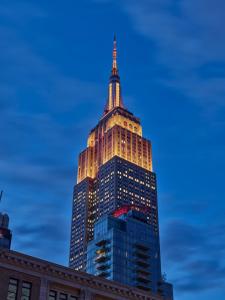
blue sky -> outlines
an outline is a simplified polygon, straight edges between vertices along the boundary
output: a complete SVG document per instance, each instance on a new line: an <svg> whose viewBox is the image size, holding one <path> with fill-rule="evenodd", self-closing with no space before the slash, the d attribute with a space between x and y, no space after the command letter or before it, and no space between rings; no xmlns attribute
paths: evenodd
<svg viewBox="0 0 225 300"><path fill-rule="evenodd" d="M28 1L3 0L0 4L0 160L0 189L6 191L0 209L9 213L13 232L13 249L66 265L68 261L72 192L75 181L78 153L85 147L88 133L102 114L107 94L107 84L111 66L111 56L113 33L117 32L119 63L124 102L127 108L141 118L145 136L152 141L154 169L158 179L162 264L168 280L174 284L175 298L181 300L224 299L225 289L225 183L225 20L224 16L225 4L223 0L136 0Z"/></svg>

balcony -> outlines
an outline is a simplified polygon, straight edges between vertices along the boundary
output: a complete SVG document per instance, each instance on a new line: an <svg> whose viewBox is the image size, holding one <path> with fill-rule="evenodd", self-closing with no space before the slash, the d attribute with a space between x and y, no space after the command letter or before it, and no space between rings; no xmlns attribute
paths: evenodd
<svg viewBox="0 0 225 300"><path fill-rule="evenodd" d="M139 250L135 250L134 253L134 255L142 259L149 259L150 257L150 255L146 252L140 252Z"/></svg>
<svg viewBox="0 0 225 300"><path fill-rule="evenodd" d="M147 284L151 282L151 280L147 277L144 276L140 274L139 273L136 277L136 280L137 282Z"/></svg>
<svg viewBox="0 0 225 300"><path fill-rule="evenodd" d="M109 247L105 247L104 245L104 247L99 249L95 251L97 253L95 254L99 254L98 255L107 253L111 251L111 248Z"/></svg>
<svg viewBox="0 0 225 300"><path fill-rule="evenodd" d="M96 246L101 247L106 245L110 243L110 241L108 240L104 240L106 239L102 240L96 243Z"/></svg>
<svg viewBox="0 0 225 300"><path fill-rule="evenodd" d="M145 245L138 243L136 243L134 244L136 248L141 250L145 252L149 250L149 249L150 248Z"/></svg>
<svg viewBox="0 0 225 300"><path fill-rule="evenodd" d="M96 276L107 278L110 274L109 272L108 272L104 271L100 273Z"/></svg>
<svg viewBox="0 0 225 300"><path fill-rule="evenodd" d="M146 268L150 266L149 262L140 258L136 258L135 261L136 265L138 265L140 267Z"/></svg>
<svg viewBox="0 0 225 300"><path fill-rule="evenodd" d="M110 260L110 256L102 255L100 255L96 257L95 260L96 263L102 263L107 261Z"/></svg>
<svg viewBox="0 0 225 300"><path fill-rule="evenodd" d="M145 291L151 291L151 288L146 286L140 285L142 284L137 284L136 287Z"/></svg>
<svg viewBox="0 0 225 300"><path fill-rule="evenodd" d="M98 264L96 267L97 270L104 271L110 269L110 265L108 264Z"/></svg>
<svg viewBox="0 0 225 300"><path fill-rule="evenodd" d="M144 276L148 276L152 273L150 271L146 269L136 268L134 271L138 274L143 274Z"/></svg>

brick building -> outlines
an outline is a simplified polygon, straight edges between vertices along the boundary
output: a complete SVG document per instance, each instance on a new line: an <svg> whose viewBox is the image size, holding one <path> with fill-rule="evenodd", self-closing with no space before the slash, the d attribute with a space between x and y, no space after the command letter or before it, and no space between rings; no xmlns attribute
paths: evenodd
<svg viewBox="0 0 225 300"><path fill-rule="evenodd" d="M161 298L144 291L101 278L97 277L46 261L19 253L14 251L10 251L1 249L0 252L0 300L161 300Z"/></svg>

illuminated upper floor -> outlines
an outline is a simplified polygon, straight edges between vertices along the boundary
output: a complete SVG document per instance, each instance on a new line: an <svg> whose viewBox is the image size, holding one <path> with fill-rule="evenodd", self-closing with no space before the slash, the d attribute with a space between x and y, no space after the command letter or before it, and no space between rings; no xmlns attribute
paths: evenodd
<svg viewBox="0 0 225 300"><path fill-rule="evenodd" d="M151 142L142 137L142 127L139 118L136 117L124 107L122 99L120 80L117 63L117 53L116 40L114 37L113 54L113 60L111 73L109 81L108 94L107 102L102 117L98 123L91 131L88 137L87 148L81 152L79 157L78 174L77 179L78 183L87 177L95 178L98 172L99 167L115 156L118 156L131 162L147 170L152 171L152 165Z"/></svg>

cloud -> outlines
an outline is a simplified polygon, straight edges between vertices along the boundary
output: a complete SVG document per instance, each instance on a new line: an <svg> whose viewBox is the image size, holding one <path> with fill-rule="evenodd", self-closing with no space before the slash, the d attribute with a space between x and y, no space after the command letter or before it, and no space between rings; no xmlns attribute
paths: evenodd
<svg viewBox="0 0 225 300"><path fill-rule="evenodd" d="M16 251L18 249L23 252L28 254L31 253L36 256L41 257L47 259L51 261L56 261L60 259L59 253L65 256L63 262L65 264L68 257L69 231L69 220L65 222L62 214L58 211L55 216L51 217L47 217L46 212L45 212L39 208L38 215L35 216L35 220L30 221L30 214L27 218L28 222L21 221L20 225L15 226L13 232L13 247ZM54 208L53 210L51 206L51 212L53 212Z"/></svg>
<svg viewBox="0 0 225 300"><path fill-rule="evenodd" d="M43 55L44 49L48 47L46 40L50 43L55 43L54 38L50 36L45 32L35 33L38 37L37 41L26 35L26 30L29 26L32 28L33 23L40 22L41 27L46 23L51 16L38 5L31 4L26 0L19 4L15 1L11 2L6 1L0 4L0 14L1 18L0 25L0 38L1 42L0 55L1 72L0 75L0 105L6 110L8 105L8 109L23 107L31 109L31 106L40 109L44 109L50 114L68 112L77 108L81 105L85 105L89 103L100 103L97 99L101 99L103 90L101 86L95 82L81 80L76 73L76 59L73 63L75 66L72 74L68 75L61 68L57 61L53 62ZM30 103L26 100L29 96ZM56 52L60 55L60 51ZM61 61L59 56L59 62Z"/></svg>
<svg viewBox="0 0 225 300"><path fill-rule="evenodd" d="M32 106L38 106L45 105L49 112L59 112L68 111L75 108L80 104L95 102L101 95L101 87L95 83L83 81L79 79L65 75L54 65L48 62L42 57L36 53L26 41L19 39L14 30L4 27L0 27L0 38L2 42L2 46L0 52L0 60L4 76L1 81L0 92L1 102L6 103L8 102L10 107L12 107L12 102L18 105L18 102L25 103L28 107L31 106L27 101L27 93L32 99Z"/></svg>
<svg viewBox="0 0 225 300"><path fill-rule="evenodd" d="M69 179L73 177L74 175L71 169L66 169L68 168L63 169L59 167L55 166L55 167L51 166L41 165L39 160L39 164L25 163L27 162L21 163L16 163L12 162L11 164L8 162L5 163L0 161L1 174L4 174L4 180L8 180L12 183L19 184L25 184L30 187L41 187L42 190L46 189L50 189L55 187L55 193L59 189L61 185L67 185Z"/></svg>
<svg viewBox="0 0 225 300"><path fill-rule="evenodd" d="M224 1L220 0L215 1L209 0L204 1L202 0L196 1L192 0L188 1L177 1L165 0L157 1L153 0L147 1L146 0L136 1L123 1L126 10L132 18L135 28L141 33L147 37L154 40L160 51L160 59L164 59L168 63L174 63L173 68L182 68L184 63L186 67L195 66L210 60L224 60L225 57L224 52L225 43L223 38L224 30L223 26L225 22L221 12L225 9ZM183 63L179 67L179 62Z"/></svg>
<svg viewBox="0 0 225 300"><path fill-rule="evenodd" d="M81 133L87 134L83 124L91 121L87 113L85 120L79 119L79 109L83 109L88 103L97 103L101 97L101 87L97 83L78 79L75 73L69 75L64 72L60 66L42 55L33 41L26 37L24 26L32 28L32 22L41 22L49 16L41 9L26 2L14 6L8 2L0 4L0 38L1 42L0 53L0 127L1 135L0 158L0 176L1 186L4 190L6 200L1 208L6 210L10 216L10 227L13 231L13 249L44 258L66 264L68 255L72 193L73 185L75 181L75 155L81 148ZM17 12L13 12L17 8Z"/></svg>
<svg viewBox="0 0 225 300"><path fill-rule="evenodd" d="M98 103L98 99L101 99L101 88L97 83L81 80L73 75L66 75L58 65L51 62L37 52L38 47L33 47L33 43L25 38L20 26L20 22L29 22L35 19L42 23L43 18L48 18L48 14L40 8L25 2L21 3L16 14L12 13L13 3L6 2L0 4L2 19L0 23L0 38L1 42L0 55L1 70L0 75L0 122L1 136L0 159L0 174L5 182L24 184L35 187L41 184L46 187L60 181L65 184L70 176L73 165L72 157L64 157L63 153L70 151L76 152L76 146L80 143L80 138L74 138L78 131L86 133L82 122L90 122L90 118L86 120L80 120L78 110L83 109L90 103ZM73 111L74 117L70 117Z"/></svg>
<svg viewBox="0 0 225 300"><path fill-rule="evenodd" d="M192 224L178 219L176 220L171 220L162 231L164 233L162 237L162 247L165 258L164 258L168 265L168 269L176 270L172 279L178 293L190 293L194 292L202 293L207 290L213 290L217 288L225 290L224 280L225 274L225 265L224 261L225 249L225 224L218 224L206 225Z"/></svg>
<svg viewBox="0 0 225 300"><path fill-rule="evenodd" d="M186 97L194 100L204 108L209 108L219 109L225 107L225 76L224 72L214 73L215 66L224 66L225 62L225 21L224 17L225 3L223 0L191 0L187 1L159 0L125 0L117 2L118 6L129 16L136 32L142 35L151 41L156 59L156 63L164 68L164 76L160 75L158 79L161 83L168 87L180 92ZM207 67L203 74L200 69Z"/></svg>

